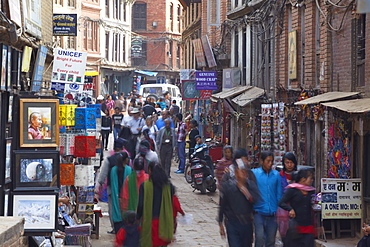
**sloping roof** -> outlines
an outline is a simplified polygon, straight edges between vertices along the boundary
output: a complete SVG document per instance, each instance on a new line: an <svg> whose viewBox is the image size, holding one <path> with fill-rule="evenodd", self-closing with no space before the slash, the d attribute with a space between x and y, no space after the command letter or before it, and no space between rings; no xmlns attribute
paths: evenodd
<svg viewBox="0 0 370 247"><path fill-rule="evenodd" d="M342 111L350 113L355 113L359 114L363 113L370 112L370 98L366 98L362 99L358 99L341 101L337 101L325 103L322 103L322 105L333 108L335 108Z"/></svg>
<svg viewBox="0 0 370 247"><path fill-rule="evenodd" d="M218 100L220 99L224 99L226 98L235 96L244 92L251 88L253 86L239 86L237 87L233 87L235 88L228 89L219 93L213 94L211 97Z"/></svg>
<svg viewBox="0 0 370 247"><path fill-rule="evenodd" d="M328 93L321 94L304 100L293 103L296 105L317 104L319 103L332 101L334 100L341 99L353 96L360 94L359 92L326 92Z"/></svg>
<svg viewBox="0 0 370 247"><path fill-rule="evenodd" d="M252 87L246 91L238 96L232 99L233 102L243 107L245 106L254 100L258 98L264 94L265 93L264 89L256 87Z"/></svg>

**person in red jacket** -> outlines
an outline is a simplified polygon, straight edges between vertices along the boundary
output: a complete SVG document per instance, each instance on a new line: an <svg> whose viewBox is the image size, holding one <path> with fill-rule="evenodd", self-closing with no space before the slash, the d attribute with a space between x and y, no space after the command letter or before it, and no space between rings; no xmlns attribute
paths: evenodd
<svg viewBox="0 0 370 247"><path fill-rule="evenodd" d="M125 223L120 229L116 235L115 243L115 247L139 247L140 245L140 233L141 229L136 220L136 213L132 211L129 211L125 213L124 220Z"/></svg>
<svg viewBox="0 0 370 247"><path fill-rule="evenodd" d="M174 194L172 198L173 215L174 221L174 233L176 233L177 225L177 219L176 219L179 212L183 217L185 214L185 213L181 207L181 205L177 196Z"/></svg>

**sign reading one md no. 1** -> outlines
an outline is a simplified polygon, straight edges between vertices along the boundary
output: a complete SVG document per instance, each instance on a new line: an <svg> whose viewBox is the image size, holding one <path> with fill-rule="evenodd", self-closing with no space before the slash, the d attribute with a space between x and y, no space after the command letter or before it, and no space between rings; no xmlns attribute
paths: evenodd
<svg viewBox="0 0 370 247"><path fill-rule="evenodd" d="M214 71L196 71L196 90L216 90L218 89L216 84L217 76L216 72Z"/></svg>
<svg viewBox="0 0 370 247"><path fill-rule="evenodd" d="M322 219L356 219L361 218L361 211L362 207L361 200L361 179L340 179L322 178L321 181L322 207Z"/></svg>

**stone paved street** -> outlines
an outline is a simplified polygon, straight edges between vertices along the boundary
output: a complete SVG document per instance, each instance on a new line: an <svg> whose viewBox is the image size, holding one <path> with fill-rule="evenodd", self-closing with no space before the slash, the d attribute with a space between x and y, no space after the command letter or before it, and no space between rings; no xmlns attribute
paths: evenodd
<svg viewBox="0 0 370 247"><path fill-rule="evenodd" d="M171 181L176 187L178 196L183 209L185 212L193 215L193 222L189 225L184 225L178 224L176 237L176 241L170 245L174 247L185 246L227 246L227 241L222 239L219 234L219 229L218 224L215 219L216 219L218 206L217 207L218 197L218 191L214 193L208 193L205 195L201 195L199 191L193 192L192 186L185 181L183 174L176 174L172 172L177 170L177 164L173 163L171 170ZM99 203L105 216L101 218L100 229L100 238L91 240L94 247L103 246L112 246L114 235L106 233L111 230L108 216L107 215L107 203Z"/></svg>

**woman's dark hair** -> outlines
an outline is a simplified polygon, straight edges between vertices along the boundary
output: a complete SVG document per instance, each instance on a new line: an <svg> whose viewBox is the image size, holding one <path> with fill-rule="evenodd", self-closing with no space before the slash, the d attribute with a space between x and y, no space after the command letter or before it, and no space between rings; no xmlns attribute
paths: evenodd
<svg viewBox="0 0 370 247"><path fill-rule="evenodd" d="M160 165L156 164L153 166L150 162L149 167L151 169L150 178L153 183L154 186L162 187L167 184L169 183L168 177L165 172Z"/></svg>
<svg viewBox="0 0 370 247"><path fill-rule="evenodd" d="M198 122L197 121L193 119L193 120L190 121L191 124L195 127L199 126L198 125Z"/></svg>
<svg viewBox="0 0 370 247"><path fill-rule="evenodd" d="M261 153L260 158L263 162L267 157L274 157L273 153L270 151L264 151L262 152Z"/></svg>
<svg viewBox="0 0 370 247"><path fill-rule="evenodd" d="M248 153L246 149L244 148L239 148L235 151L234 155L234 159L239 159L243 157L248 157Z"/></svg>
<svg viewBox="0 0 370 247"><path fill-rule="evenodd" d="M134 170L139 171L144 169L144 158L141 156L137 157L134 161Z"/></svg>
<svg viewBox="0 0 370 247"><path fill-rule="evenodd" d="M299 170L295 178L296 183L299 183L302 178L308 178L309 176L313 176L313 171L307 168L305 168L300 170Z"/></svg>
<svg viewBox="0 0 370 247"><path fill-rule="evenodd" d="M183 119L183 115L181 113L177 113L179 114L176 114L176 116L181 122Z"/></svg>
<svg viewBox="0 0 370 247"><path fill-rule="evenodd" d="M123 166L124 162L128 157L128 156L127 152L123 151L115 154L116 161L115 165L117 168L118 186L120 192L121 190L121 189L123 186L123 179L124 168Z"/></svg>
<svg viewBox="0 0 370 247"><path fill-rule="evenodd" d="M293 162L294 164L295 165L293 170L296 171L297 169L297 164L298 166L297 162L296 157L292 152L288 152L284 154L283 159L283 170L286 171L285 162L284 164L285 159L287 159Z"/></svg>
<svg viewBox="0 0 370 247"><path fill-rule="evenodd" d="M149 137L149 131L151 130L148 129L146 129L142 132L145 137Z"/></svg>

